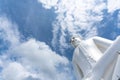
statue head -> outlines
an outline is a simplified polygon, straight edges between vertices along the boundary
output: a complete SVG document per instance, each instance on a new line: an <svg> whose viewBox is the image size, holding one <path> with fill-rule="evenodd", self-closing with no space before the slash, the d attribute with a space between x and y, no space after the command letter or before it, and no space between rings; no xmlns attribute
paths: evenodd
<svg viewBox="0 0 120 80"><path fill-rule="evenodd" d="M82 38L82 37L77 35L77 37L75 34L73 37L72 35L70 42L75 49L83 39Z"/></svg>

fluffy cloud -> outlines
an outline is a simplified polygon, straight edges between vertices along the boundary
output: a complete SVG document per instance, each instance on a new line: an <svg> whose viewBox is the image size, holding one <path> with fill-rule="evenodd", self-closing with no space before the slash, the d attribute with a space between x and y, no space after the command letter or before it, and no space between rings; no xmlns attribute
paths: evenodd
<svg viewBox="0 0 120 80"><path fill-rule="evenodd" d="M67 38L68 34L70 35L79 34L85 37L86 38L94 36L98 34L97 28L97 24L99 24L99 23L103 18L103 10L107 8L106 3L102 0L77 0L73 1L69 0L59 0L56 4L52 5L54 0L48 0L44 2L40 0L38 1L42 3L43 4L45 5L43 7L47 6L52 7L55 9L55 12L57 15L56 19L53 24L53 37L52 42L53 46L57 46L54 44L57 44L59 41L60 47L58 47L62 50L69 47L69 45L67 43L66 36ZM51 2L51 6L50 4Z"/></svg>
<svg viewBox="0 0 120 80"><path fill-rule="evenodd" d="M108 4L107 9L108 7L108 12L112 13L113 12L118 9L120 9L120 0L106 0L108 1L107 6Z"/></svg>
<svg viewBox="0 0 120 80"><path fill-rule="evenodd" d="M64 57L57 54L50 49L50 47L43 42L40 42L33 39L31 39L27 41L28 42L23 43L17 47L12 50L11 50L13 54L18 56L18 55L22 57L22 58L19 59L20 62L25 65L27 69L33 70L37 70L39 71L38 74L42 75L43 78L39 77L43 80L45 80L47 78L50 80L56 80L56 79L58 80L59 78L59 77L57 78L58 75L60 75L58 71L60 70L56 68L60 66L60 65L64 66L68 64L69 63L67 59ZM62 76L61 77L62 79Z"/></svg>
<svg viewBox="0 0 120 80"><path fill-rule="evenodd" d="M17 29L17 25L9 20L8 18L4 17L0 17L0 31L1 37L0 39L8 42L9 44L4 45L9 47L8 48L8 49L1 54L0 57L0 68L1 66L0 75L0 79L9 80L7 79L14 80L66 80L64 79L72 80L73 78L71 69L69 64L70 64L67 58L63 56L61 56L52 50L51 49L48 45L43 42L38 41L34 39L30 39L26 41L21 42L21 39L19 31ZM4 42L0 45L2 45L6 42Z"/></svg>
<svg viewBox="0 0 120 80"><path fill-rule="evenodd" d="M0 35L0 39L3 39L3 41L8 41L12 47L13 46L14 46L18 44L19 42L19 35L20 37L18 30L17 29L17 25L16 24L11 22L10 20L3 16L1 16L0 19L0 32L1 30ZM13 30L14 30L14 31L13 32Z"/></svg>
<svg viewBox="0 0 120 80"><path fill-rule="evenodd" d="M55 6L57 4L58 0L38 0L38 2L41 2L45 8L50 9L50 8ZM46 6L46 4L47 4L47 5Z"/></svg>
<svg viewBox="0 0 120 80"><path fill-rule="evenodd" d="M2 76L4 80L9 80L7 79L12 80L17 80L15 79L20 80L22 80L30 74L24 69L24 68L21 64L15 62L8 64L7 68L6 66L2 73Z"/></svg>

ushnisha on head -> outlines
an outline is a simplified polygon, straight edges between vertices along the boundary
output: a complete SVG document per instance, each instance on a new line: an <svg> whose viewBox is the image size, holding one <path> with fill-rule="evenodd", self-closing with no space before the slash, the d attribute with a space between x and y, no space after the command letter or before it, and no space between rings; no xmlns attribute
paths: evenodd
<svg viewBox="0 0 120 80"><path fill-rule="evenodd" d="M82 40L83 40L81 36L78 36L74 35L73 37L72 35L70 42L74 48L76 48Z"/></svg>

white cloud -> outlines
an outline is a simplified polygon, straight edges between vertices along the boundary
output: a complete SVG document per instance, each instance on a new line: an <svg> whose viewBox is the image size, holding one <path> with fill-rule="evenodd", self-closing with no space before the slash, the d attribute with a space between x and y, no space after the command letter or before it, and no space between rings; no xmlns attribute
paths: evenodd
<svg viewBox="0 0 120 80"><path fill-rule="evenodd" d="M28 65L32 66L32 68L37 68L43 71L45 75L46 74L47 76L47 73L49 77L53 77L57 74L56 69L56 67L60 65L59 64L67 65L68 64L68 60L66 58L59 55L52 51L49 46L44 43L45 42L40 42L33 39L30 39L30 40L24 43L23 43L19 46L13 49L13 53L18 53L16 54L22 56L22 60L21 58L23 64L27 66Z"/></svg>
<svg viewBox="0 0 120 80"><path fill-rule="evenodd" d="M17 46L11 50L10 51L11 54L16 55L22 57L17 60L27 69L27 70L33 72L30 74L35 73L33 74L38 76L37 77L41 80L57 80L66 79L64 78L68 77L70 78L67 79L72 80L72 79L73 78L68 76L72 76L70 74L71 71L68 70L70 70L69 67L67 67L69 63L69 61L63 56L61 56L57 54L53 51L50 48L50 47L43 42L36 41L35 39L32 39L28 40L29 41L23 43L18 46ZM62 66L59 68L57 67ZM62 71L62 72L60 71L61 69ZM36 71L37 69L37 73Z"/></svg>
<svg viewBox="0 0 120 80"><path fill-rule="evenodd" d="M113 12L118 9L120 9L120 0L106 0L109 2L107 4L108 12L112 13Z"/></svg>
<svg viewBox="0 0 120 80"><path fill-rule="evenodd" d="M5 80L9 80L7 79L12 80L17 80L15 79L20 80L22 80L28 76L29 74L24 68L21 64L14 62L9 64L7 65L9 66L5 67L5 68L2 72L2 78Z"/></svg>
<svg viewBox="0 0 120 80"><path fill-rule="evenodd" d="M73 79L73 75L71 69L69 65L69 62L67 58L63 56L61 56L55 52L51 50L51 49L48 45L43 42L37 41L34 39L29 39L28 41L20 42L20 34L18 30L17 31L17 26L12 22L5 17L0 17L0 33L2 37L0 38L6 40L11 44L6 52L1 55L0 56L0 67L2 67L2 72L0 72L0 78L6 80L10 79L11 80L30 80L28 79L35 80L63 80L68 79L66 80L71 80ZM8 46L7 44L6 46Z"/></svg>
<svg viewBox="0 0 120 80"><path fill-rule="evenodd" d="M11 22L10 20L5 17L0 17L0 29L1 33L0 31L0 37L5 41L9 41L11 44L11 46L14 46L18 44L19 42L19 36L20 36L17 29L17 25L16 24Z"/></svg>
<svg viewBox="0 0 120 80"><path fill-rule="evenodd" d="M100 22L103 18L103 10L106 9L106 3L102 0L96 0L98 1L94 0L59 0L57 3L52 6L53 8L54 6L55 12L58 16L57 15L56 20L53 25L53 38L52 42L53 46L57 46L54 44L57 44L59 41L60 47L61 50L67 47L68 49L69 45L65 42L67 41L66 38L67 34L66 32L68 32L68 34L72 35L74 34L78 34L82 33L82 36L83 34L85 38L86 38L94 36L98 34L97 31L97 26L96 24ZM46 1L45 1L44 5L48 6L54 3L51 3L55 0L48 0ZM38 1L42 3L44 3L40 0ZM57 32L61 32L61 34L59 33ZM81 32L83 32L84 30L84 33ZM57 36L60 35L59 37Z"/></svg>
<svg viewBox="0 0 120 80"><path fill-rule="evenodd" d="M49 9L57 4L58 0L38 0L38 2L41 2L45 8ZM46 6L46 4L47 4L47 5Z"/></svg>

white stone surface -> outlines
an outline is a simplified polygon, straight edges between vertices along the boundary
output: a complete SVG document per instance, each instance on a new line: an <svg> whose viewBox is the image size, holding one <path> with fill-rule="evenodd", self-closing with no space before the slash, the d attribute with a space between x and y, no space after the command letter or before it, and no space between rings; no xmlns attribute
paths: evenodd
<svg viewBox="0 0 120 80"><path fill-rule="evenodd" d="M119 37L114 41L109 40L99 37L95 37L85 40L84 40L81 38L75 36L71 38L71 43L75 48L72 61L73 63L73 65L75 72L77 80L103 80L101 79L106 80L116 80L119 76L118 70L119 71L120 71L118 67L120 63L118 55L118 51L120 51L120 37Z"/></svg>

